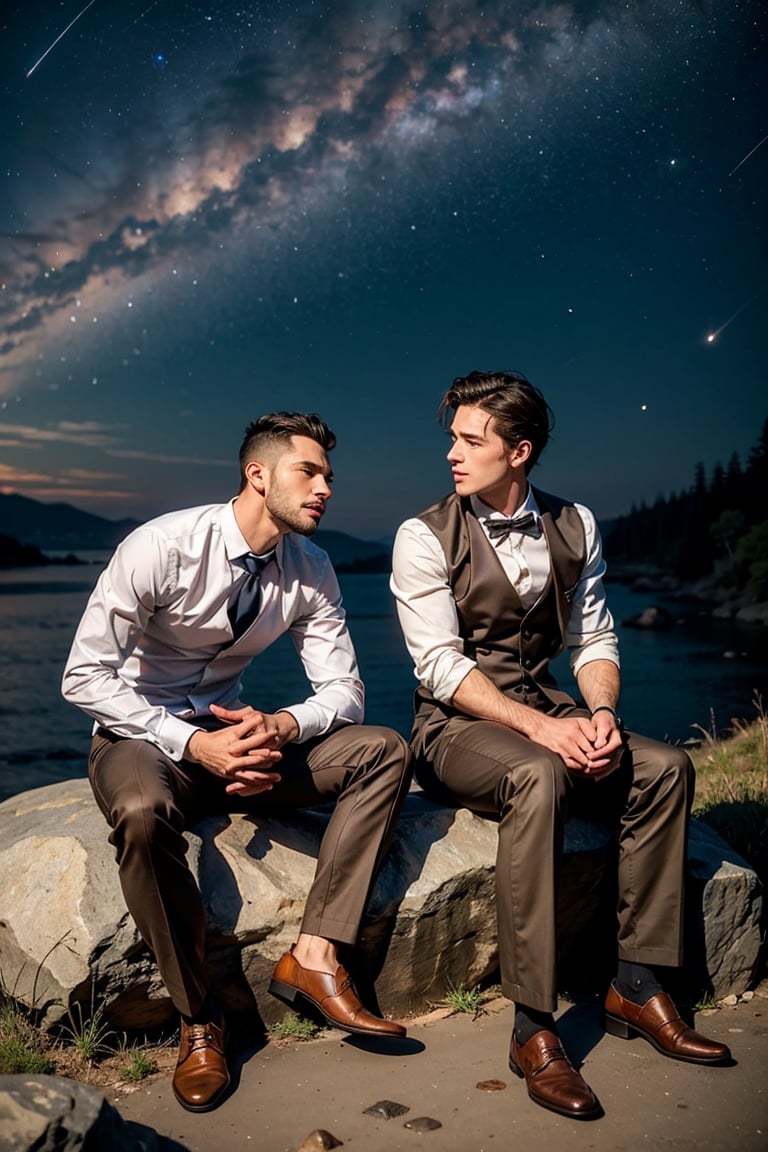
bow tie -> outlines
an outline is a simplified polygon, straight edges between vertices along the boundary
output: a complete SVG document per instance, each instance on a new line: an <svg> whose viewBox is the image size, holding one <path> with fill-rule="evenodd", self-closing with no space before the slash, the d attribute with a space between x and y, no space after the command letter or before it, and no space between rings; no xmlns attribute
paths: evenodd
<svg viewBox="0 0 768 1152"><path fill-rule="evenodd" d="M492 541L502 541L507 539L512 532L519 533L536 538L541 537L542 529L537 515L531 511L523 515L511 518L498 518L488 519L484 521L489 537Z"/></svg>

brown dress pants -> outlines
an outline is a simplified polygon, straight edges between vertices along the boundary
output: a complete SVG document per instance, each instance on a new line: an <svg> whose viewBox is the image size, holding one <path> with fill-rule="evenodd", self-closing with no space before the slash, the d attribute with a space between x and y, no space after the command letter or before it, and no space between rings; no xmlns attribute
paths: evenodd
<svg viewBox="0 0 768 1152"><path fill-rule="evenodd" d="M496 898L502 991L509 999L543 1011L554 1011L557 1003L556 942L557 881L563 843L563 826L571 802L575 800L580 813L619 826L618 888L618 958L650 965L679 966L682 962L683 881L689 812L693 791L693 770L689 757L679 748L629 733L620 768L601 781L579 780L567 771L560 756L499 723L458 716L450 719L432 745L430 763L417 765L417 777L428 792L436 787L455 804L499 818L496 870ZM559 715L586 713L565 707Z"/></svg>
<svg viewBox="0 0 768 1152"><path fill-rule="evenodd" d="M392 730L369 726L347 726L317 740L285 745L279 768L283 778L270 792L250 798L232 797L225 792L226 781L190 761L175 762L148 741L122 738L101 730L93 738L89 761L89 777L96 800L112 829L109 839L115 849L124 897L140 933L152 951L174 1006L184 1015L194 1015L202 1008L209 988L205 967L205 920L201 895L186 861L185 826L198 818L233 811L265 813L276 808L306 807L334 800L335 806L320 847L315 878L306 902L302 931L343 943L355 943L372 881L385 852L409 784L409 754L405 741Z"/></svg>

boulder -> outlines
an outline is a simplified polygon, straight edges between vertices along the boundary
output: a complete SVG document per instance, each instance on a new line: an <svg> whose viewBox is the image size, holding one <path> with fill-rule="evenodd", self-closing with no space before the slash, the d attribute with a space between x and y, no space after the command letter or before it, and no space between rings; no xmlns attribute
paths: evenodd
<svg viewBox="0 0 768 1152"><path fill-rule="evenodd" d="M708 825L692 819L689 834L687 901L688 909L687 939L688 971L690 983L719 999L732 994L739 995L747 989L752 974L756 972L760 948L762 900L761 886L754 873L722 840Z"/></svg>
<svg viewBox="0 0 768 1152"><path fill-rule="evenodd" d="M739 623L759 625L764 626L768 625L768 602L764 601L763 602L747 603L739 607L735 614L735 618Z"/></svg>
<svg viewBox="0 0 768 1152"><path fill-rule="evenodd" d="M104 1003L107 1022L115 1029L142 1030L168 1022L175 1016L151 957L126 910L104 821L93 800L86 780L73 780L22 793L0 804L0 973L4 986L49 1025L65 1021L74 1004ZM497 961L494 897L495 822L459 809L440 807L414 792L408 797L391 850L373 890L361 936L361 954L368 963L355 975L369 996L366 973L374 977L380 1009L395 1016L424 1008L458 985L470 987L495 973ZM189 863L200 884L207 914L209 959L213 983L228 1015L244 1020L257 1010L265 1024L283 1016L285 1009L266 992L274 963L297 936L305 898L314 874L317 847L328 818L327 810L295 811L288 820L237 815L208 818L188 831ZM758 878L709 828L693 822L690 855L689 931L694 999L703 991L719 996L745 991L756 965L760 944L761 893ZM578 820L568 821L558 914L562 987L572 991L611 973L614 931L612 886L615 845L609 830Z"/></svg>
<svg viewBox="0 0 768 1152"><path fill-rule="evenodd" d="M649 606L639 613L623 619L622 625L630 628L646 630L664 630L672 627L676 621L670 612L661 606Z"/></svg>
<svg viewBox="0 0 768 1152"><path fill-rule="evenodd" d="M31 1152L43 1149L55 1149L59 1152L78 1152L82 1149L105 1150L112 1152L183 1152L183 1145L162 1137L145 1125L124 1121L116 1109L106 1102L99 1092L85 1084L54 1076L0 1075L0 1152Z"/></svg>

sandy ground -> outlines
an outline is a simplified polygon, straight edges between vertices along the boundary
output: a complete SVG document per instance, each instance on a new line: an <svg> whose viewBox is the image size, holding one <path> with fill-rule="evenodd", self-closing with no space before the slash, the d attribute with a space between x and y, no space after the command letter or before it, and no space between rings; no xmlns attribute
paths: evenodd
<svg viewBox="0 0 768 1152"><path fill-rule="evenodd" d="M566 1120L530 1102L523 1082L508 1070L507 1055L513 1010L506 1000L494 1001L477 1019L438 1012L410 1024L408 1040L383 1044L328 1031L312 1041L284 1046L272 1045L234 1056L232 1091L216 1111L201 1115L188 1114L173 1099L169 1075L109 1097L126 1120L147 1124L191 1152L228 1152L257 1149L261 1152L294 1152L313 1131L323 1128L351 1152L414 1152L497 1152L516 1148L534 1152L567 1144L569 1152L630 1152L647 1148L675 1152L760 1152L768 1151L768 982L749 1002L697 1016L698 1030L730 1045L735 1063L721 1069L696 1066L663 1058L644 1040L623 1041L603 1034L597 1003L561 1004L559 1026L572 1060L582 1062L582 1072L604 1105L605 1117L591 1122ZM366 1109L388 1099L408 1110L389 1119L364 1113ZM418 1121L426 1117L441 1123L439 1128L419 1131ZM496 1091L478 1087L483 1081L497 1081Z"/></svg>

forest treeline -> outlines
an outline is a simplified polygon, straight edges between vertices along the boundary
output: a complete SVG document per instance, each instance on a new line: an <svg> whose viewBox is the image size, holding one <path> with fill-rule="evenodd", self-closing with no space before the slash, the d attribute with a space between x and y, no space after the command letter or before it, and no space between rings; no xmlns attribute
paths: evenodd
<svg viewBox="0 0 768 1152"><path fill-rule="evenodd" d="M756 600L768 600L768 439L768 418L744 465L735 451L726 466L716 462L709 476L703 463L697 463L691 488L677 495L658 497L652 506L640 505L615 521L605 537L605 551L607 558L629 564L653 564L675 574L680 580L688 582L713 575L721 586L746 591Z"/></svg>

